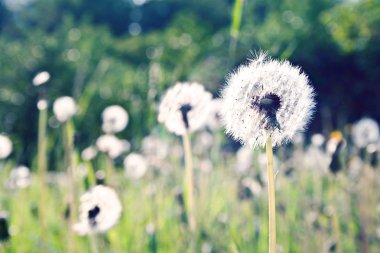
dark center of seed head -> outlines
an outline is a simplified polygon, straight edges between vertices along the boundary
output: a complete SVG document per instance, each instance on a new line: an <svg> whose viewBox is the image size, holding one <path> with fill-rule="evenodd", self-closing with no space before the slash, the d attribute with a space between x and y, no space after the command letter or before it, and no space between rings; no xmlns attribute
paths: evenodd
<svg viewBox="0 0 380 253"><path fill-rule="evenodd" d="M96 220L95 220L97 215L100 213L100 208L97 206L93 207L95 208L89 210L88 213L88 217L90 221L91 226L92 225L96 225Z"/></svg>
<svg viewBox="0 0 380 253"><path fill-rule="evenodd" d="M186 104L182 105L179 109L181 112L183 121L185 125L186 129L189 129L189 123L188 116L188 112L192 110L192 106L189 104Z"/></svg>
<svg viewBox="0 0 380 253"><path fill-rule="evenodd" d="M265 128L270 129L276 128L280 128L276 116L277 111L278 111L281 106L281 100L279 96L275 94L271 93L261 97L255 97L252 99L251 106L252 109L255 109L264 114L267 121Z"/></svg>

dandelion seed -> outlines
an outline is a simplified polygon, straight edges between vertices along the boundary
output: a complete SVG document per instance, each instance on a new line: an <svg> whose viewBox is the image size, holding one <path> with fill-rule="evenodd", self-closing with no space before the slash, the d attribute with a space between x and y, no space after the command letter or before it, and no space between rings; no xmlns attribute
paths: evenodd
<svg viewBox="0 0 380 253"><path fill-rule="evenodd" d="M8 157L11 153L13 149L13 145L11 140L6 136L2 134L0 134L0 159L4 159Z"/></svg>
<svg viewBox="0 0 380 253"><path fill-rule="evenodd" d="M118 139L116 136L107 134L99 137L98 138L96 142L96 145L99 151L105 153L113 159L119 156L130 149L130 145L128 141Z"/></svg>
<svg viewBox="0 0 380 253"><path fill-rule="evenodd" d="M53 111L58 121L62 123L67 121L73 117L77 111L77 107L75 102L73 98L66 96L56 99L53 105Z"/></svg>
<svg viewBox="0 0 380 253"><path fill-rule="evenodd" d="M47 82L50 78L50 74L46 71L41 71L43 72L40 72L34 77L32 82L34 86L39 86Z"/></svg>
<svg viewBox="0 0 380 253"><path fill-rule="evenodd" d="M352 138L355 145L360 148L364 148L370 144L374 144L378 142L380 137L380 134L379 127L376 121L370 118L364 118L360 120L353 126L352 131Z"/></svg>
<svg viewBox="0 0 380 253"><path fill-rule="evenodd" d="M135 153L131 153L124 159L124 163L125 173L128 178L135 180L139 179L144 176L147 171L148 167L148 165L146 160L142 155Z"/></svg>
<svg viewBox="0 0 380 253"><path fill-rule="evenodd" d="M89 191L84 194L80 199L80 222L74 225L73 229L80 235L85 235L92 234L103 233L107 231L117 224L118 221L121 214L122 208L120 201L115 191L111 188L101 185L97 185Z"/></svg>
<svg viewBox="0 0 380 253"><path fill-rule="evenodd" d="M204 126L207 119L210 107L209 106L212 97L211 93L207 92L201 84L193 82L193 83L186 82L184 83L176 83L174 87L170 88L164 96L160 104L159 109L158 121L166 126L169 131L174 133L177 135L184 135L186 131L192 132L197 130Z"/></svg>
<svg viewBox="0 0 380 253"><path fill-rule="evenodd" d="M29 168L25 166L18 166L15 168L11 170L10 176L7 182L7 187L10 189L21 189L26 188L30 185L31 181L31 176Z"/></svg>
<svg viewBox="0 0 380 253"><path fill-rule="evenodd" d="M222 92L223 102L223 106L221 112L222 118L225 124L227 133L237 140L244 144L251 146L264 146L269 136L271 138L274 146L279 145L292 139L296 132L304 129L310 118L315 105L313 88L309 84L307 76L301 72L300 68L292 66L288 61L281 62L268 58L265 54L261 54L247 65L240 66L235 73L231 74L225 87Z"/></svg>
<svg viewBox="0 0 380 253"><path fill-rule="evenodd" d="M127 112L125 109L118 105L114 105L108 107L103 111L102 116L103 123L102 128L105 133L109 134L116 133L120 132L124 130L128 123L129 117Z"/></svg>

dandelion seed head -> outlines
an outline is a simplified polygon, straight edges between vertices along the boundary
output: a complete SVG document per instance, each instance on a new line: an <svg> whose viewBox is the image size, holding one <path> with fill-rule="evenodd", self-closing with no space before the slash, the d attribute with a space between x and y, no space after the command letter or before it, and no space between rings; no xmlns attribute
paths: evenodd
<svg viewBox="0 0 380 253"><path fill-rule="evenodd" d="M314 134L313 136L312 134L311 140L311 144L315 147L322 147L322 145L323 145L325 141L325 137L321 134Z"/></svg>
<svg viewBox="0 0 380 253"><path fill-rule="evenodd" d="M259 54L256 58L252 60L246 65L242 65L233 73L229 77L227 83L222 92L223 105L221 111L221 116L226 128L226 132L234 138L242 143L251 147L264 146L268 137L271 137L274 146L290 141L298 131L302 131L306 126L312 114L315 105L314 98L314 90L309 84L307 76L297 67L292 66L288 61L281 61L272 60L264 54Z"/></svg>
<svg viewBox="0 0 380 253"><path fill-rule="evenodd" d="M116 133L123 131L126 127L128 123L129 117L127 112L125 109L118 105L114 105L108 107L103 111L102 116L103 123L102 128L104 132L109 134Z"/></svg>
<svg viewBox="0 0 380 253"><path fill-rule="evenodd" d="M118 221L121 214L122 208L120 201L116 193L113 189L106 186L101 185L97 185L83 195L80 199L80 222L74 225L73 229L80 235L94 234L99 233L103 233L107 231L117 224Z"/></svg>
<svg viewBox="0 0 380 253"><path fill-rule="evenodd" d="M58 121L62 123L67 121L73 117L77 111L77 106L73 98L68 96L64 96L59 98L54 101L53 107L53 111Z"/></svg>
<svg viewBox="0 0 380 253"><path fill-rule="evenodd" d="M8 157L11 153L13 149L13 145L11 140L6 136L2 134L0 134L0 159L4 159Z"/></svg>
<svg viewBox="0 0 380 253"><path fill-rule="evenodd" d="M97 148L94 146L90 146L86 148L81 152L81 156L84 161L89 161L95 158L98 152Z"/></svg>
<svg viewBox="0 0 380 253"><path fill-rule="evenodd" d="M39 72L33 79L32 82L34 86L39 86L47 82L50 78L50 74L46 71L41 71L43 72Z"/></svg>
<svg viewBox="0 0 380 253"><path fill-rule="evenodd" d="M29 168L21 165L22 166L18 166L11 170L9 178L7 182L7 186L8 188L13 190L17 189L21 189L26 188L30 185L31 181L31 176Z"/></svg>
<svg viewBox="0 0 380 253"><path fill-rule="evenodd" d="M353 126L352 131L352 139L355 145L360 148L364 148L370 144L374 144L378 142L380 137L379 127L376 121L370 118L364 118L360 120Z"/></svg>
<svg viewBox="0 0 380 253"><path fill-rule="evenodd" d="M174 133L177 135L183 135L187 131L196 131L205 125L210 107L209 107L212 97L211 93L207 92L201 84L194 82L187 82L183 83L176 83L173 87L169 89L163 97L159 107L158 121L166 126L169 131Z"/></svg>
<svg viewBox="0 0 380 253"><path fill-rule="evenodd" d="M40 99L37 103L37 106L38 110L41 110L39 111L47 109L48 104L46 99Z"/></svg>
<svg viewBox="0 0 380 253"><path fill-rule="evenodd" d="M146 160L142 155L135 153L130 153L124 160L125 175L129 178L133 180L135 180L139 179L145 175L147 171L148 167L148 164Z"/></svg>
<svg viewBox="0 0 380 253"><path fill-rule="evenodd" d="M150 135L145 137L144 138L142 142L142 152L148 159L153 161L165 159L168 155L169 151L169 143L158 136Z"/></svg>
<svg viewBox="0 0 380 253"><path fill-rule="evenodd" d="M12 142L7 136L0 134L0 159L4 159L8 157L12 152L13 148L13 146Z"/></svg>
<svg viewBox="0 0 380 253"><path fill-rule="evenodd" d="M98 138L96 142L96 146L99 151L105 153L111 157L111 158L115 158L119 156L125 152L129 151L130 147L130 143L129 142L125 140L121 140L115 136L110 134L106 134L99 137Z"/></svg>

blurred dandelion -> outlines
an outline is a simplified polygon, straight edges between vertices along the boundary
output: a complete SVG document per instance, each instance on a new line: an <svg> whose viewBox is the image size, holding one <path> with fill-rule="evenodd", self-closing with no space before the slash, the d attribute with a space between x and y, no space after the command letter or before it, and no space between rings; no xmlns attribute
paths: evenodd
<svg viewBox="0 0 380 253"><path fill-rule="evenodd" d="M74 131L75 133L73 122L72 124L71 119L77 111L77 107L76 103L73 98L68 96L64 96L59 98L54 101L53 107L53 111L58 121L62 123L62 132L64 148L64 163L68 176L68 186L69 210L69 220L70 222L69 227L67 250L69 253L74 251L74 241L72 232L71 228L75 222L76 206L75 208L76 192L76 182L74 164L73 156L74 152Z"/></svg>
<svg viewBox="0 0 380 253"><path fill-rule="evenodd" d="M353 126L352 131L352 138L355 145L360 148L364 148L368 146L370 144L374 144L378 142L380 137L379 127L376 121L370 118L364 118L360 120Z"/></svg>
<svg viewBox="0 0 380 253"><path fill-rule="evenodd" d="M97 148L94 146L90 146L86 148L81 152L81 156L82 160L87 161L89 161L95 158L98 152Z"/></svg>
<svg viewBox="0 0 380 253"><path fill-rule="evenodd" d="M58 121L62 123L65 122L70 119L74 116L77 110L77 107L75 102L74 99L68 96L64 96L57 99L55 101L53 105L53 111Z"/></svg>
<svg viewBox="0 0 380 253"><path fill-rule="evenodd" d="M118 221L121 214L122 208L121 203L115 191L111 188L101 185L97 185L80 197L80 205L79 209L80 213L80 222L74 225L73 229L80 235L88 235L92 234L103 233L107 231L117 224Z"/></svg>
<svg viewBox="0 0 380 253"><path fill-rule="evenodd" d="M148 167L148 165L146 160L142 155L135 153L130 153L124 160L125 175L129 178L133 180L136 180L141 178L146 174Z"/></svg>
<svg viewBox="0 0 380 253"><path fill-rule="evenodd" d="M188 213L188 218L191 237L190 247L191 251L195 251L195 239L196 223L194 198L193 165L190 138L189 133L197 130L204 126L209 114L210 104L212 97L211 93L207 92L201 84L194 82L192 83L187 82L183 83L177 83L165 93L161 101L159 108L158 121L164 124L169 131L182 136L185 155L185 170L186 206Z"/></svg>
<svg viewBox="0 0 380 253"><path fill-rule="evenodd" d="M21 165L22 166L18 166L11 170L9 178L7 181L7 185L6 183L7 188L14 190L15 189L20 189L27 188L31 183L31 174L29 168Z"/></svg>
<svg viewBox="0 0 380 253"><path fill-rule="evenodd" d="M193 82L193 83L186 82L184 83L176 83L173 87L169 89L163 97L159 107L158 121L166 126L169 131L174 133L177 135L184 135L187 131L190 132L196 131L205 125L208 116L208 112L210 108L210 104L212 96L211 93L207 92L201 84Z"/></svg>
<svg viewBox="0 0 380 253"><path fill-rule="evenodd" d="M11 153L13 149L13 145L11 140L6 136L2 134L0 134L0 159L4 159L8 157Z"/></svg>
<svg viewBox="0 0 380 253"><path fill-rule="evenodd" d="M118 105L114 105L106 108L105 109L102 114L102 118L103 122L102 127L103 131L108 134L111 134L120 132L124 130L128 123L129 117L127 111L120 106Z"/></svg>
<svg viewBox="0 0 380 253"><path fill-rule="evenodd" d="M113 135L107 134L106 135L102 135L98 138L96 142L96 146L99 151L104 153L108 155L110 158L114 159L118 157L124 153L124 152L128 152L130 148L130 144L127 140L122 140Z"/></svg>
<svg viewBox="0 0 380 253"><path fill-rule="evenodd" d="M129 142L125 140L121 140L114 135L108 134L106 134L99 137L98 138L96 142L96 146L99 151L104 153L105 155L106 153L106 163L107 161L106 170L106 179L111 186L113 184L114 164L114 159L120 156L125 152L129 151L130 147L130 143Z"/></svg>
<svg viewBox="0 0 380 253"><path fill-rule="evenodd" d="M37 73L35 77L33 78L32 82L34 86L39 86L49 81L50 77L50 75L47 71L43 71L38 73Z"/></svg>
<svg viewBox="0 0 380 253"><path fill-rule="evenodd" d="M221 115L225 125L227 133L240 142L251 147L262 146L266 146L267 155L268 181L269 225L269 252L272 253L276 252L276 229L275 206L275 192L273 162L273 146L277 146L292 139L297 132L304 129L310 118L315 105L313 88L309 84L307 76L301 72L300 68L292 66L288 61L279 62L271 59L264 54L260 53L246 65L240 66L235 73L231 74L228 79L227 84L222 91L223 107L222 105Z"/></svg>

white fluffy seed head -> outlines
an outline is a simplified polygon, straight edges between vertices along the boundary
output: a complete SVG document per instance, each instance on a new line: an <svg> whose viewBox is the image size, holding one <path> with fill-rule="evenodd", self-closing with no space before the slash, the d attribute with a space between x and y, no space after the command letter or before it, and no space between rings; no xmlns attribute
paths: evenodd
<svg viewBox="0 0 380 253"><path fill-rule="evenodd" d="M110 157L114 159L115 158L119 156L123 153L129 151L130 147L130 143L128 141L119 139L115 136L113 135L108 134L98 137L98 138L96 142L96 146L99 151L105 153Z"/></svg>
<svg viewBox="0 0 380 253"><path fill-rule="evenodd" d="M62 123L67 121L73 117L77 111L77 106L73 98L68 96L64 96L59 98L54 101L53 107L53 111L58 121Z"/></svg>
<svg viewBox="0 0 380 253"><path fill-rule="evenodd" d="M122 206L120 201L116 193L112 188L101 185L97 185L89 191L84 194L80 199L80 222L74 225L73 229L80 235L94 234L99 233L103 233L107 231L115 225L118 221L122 210Z"/></svg>
<svg viewBox="0 0 380 253"><path fill-rule="evenodd" d="M123 131L127 125L129 119L127 111L125 109L118 105L114 105L106 108L105 109L102 114L102 118L103 122L102 128L105 133L117 133Z"/></svg>
<svg viewBox="0 0 380 253"><path fill-rule="evenodd" d="M39 86L47 82L50 78L50 74L46 71L41 71L43 72L39 72L33 79L33 81L32 81L34 86Z"/></svg>
<svg viewBox="0 0 380 253"><path fill-rule="evenodd" d="M177 83L165 93L160 104L159 109L158 121L166 126L169 131L174 133L177 135L183 135L187 130L191 132L200 129L205 123L209 114L208 111L210 107L209 106L212 97L211 93L207 92L201 84L194 82L190 83L186 82L184 83Z"/></svg>
<svg viewBox="0 0 380 253"><path fill-rule="evenodd" d="M352 131L352 138L355 145L360 148L364 148L368 146L370 144L374 144L378 142L380 137L379 128L379 127L376 121L370 118L364 118L360 120L353 126Z"/></svg>
<svg viewBox="0 0 380 253"><path fill-rule="evenodd" d="M147 171L148 167L148 164L146 160L142 155L135 153L130 153L124 160L125 175L129 178L133 180L135 180L139 179L144 176Z"/></svg>
<svg viewBox="0 0 380 253"><path fill-rule="evenodd" d="M302 131L307 124L312 114L315 105L314 98L314 90L309 84L307 76L301 72L300 68L292 66L288 61L281 61L272 60L264 54L259 54L256 58L252 60L246 65L242 65L233 73L229 77L227 83L222 92L223 105L221 111L221 116L226 128L226 132L234 138L242 143L252 147L259 146L264 146L268 137L271 137L274 147L291 140L297 131Z"/></svg>
<svg viewBox="0 0 380 253"><path fill-rule="evenodd" d="M0 134L0 159L4 159L10 155L13 149L13 145L12 142L7 136Z"/></svg>
<svg viewBox="0 0 380 253"><path fill-rule="evenodd" d="M14 190L17 189L21 189L25 188L29 186L31 182L31 176L29 168L21 165L16 167L11 170L9 178L7 182L7 187Z"/></svg>

